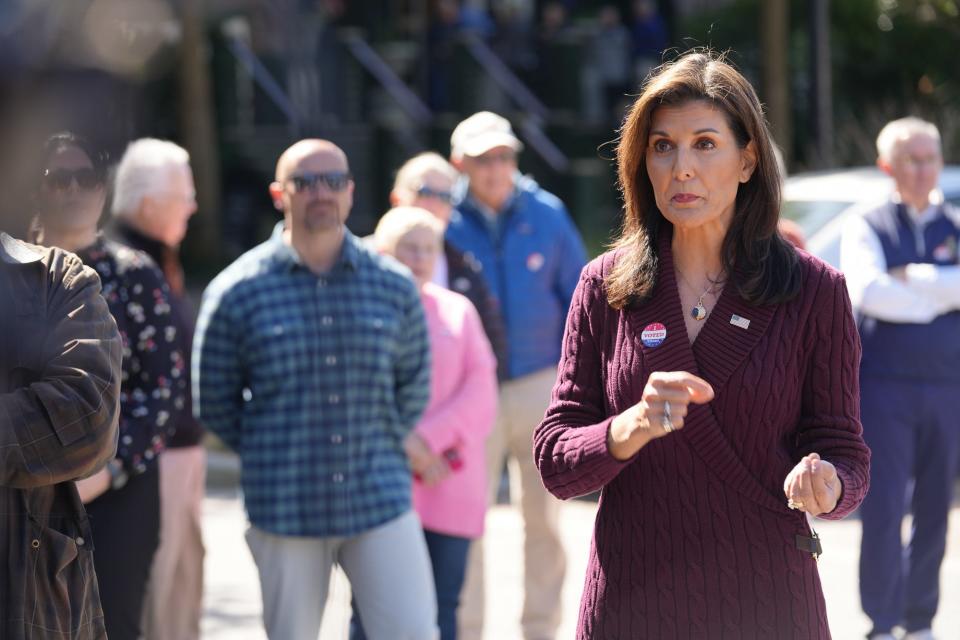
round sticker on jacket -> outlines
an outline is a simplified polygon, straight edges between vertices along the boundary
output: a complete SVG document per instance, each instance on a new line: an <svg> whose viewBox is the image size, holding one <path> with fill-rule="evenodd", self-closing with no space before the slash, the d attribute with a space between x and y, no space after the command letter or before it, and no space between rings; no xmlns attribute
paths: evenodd
<svg viewBox="0 0 960 640"><path fill-rule="evenodd" d="M526 263L528 268L532 272L536 272L540 270L544 265L545 259L544 255L538 252L534 252L528 256Z"/></svg>
<svg viewBox="0 0 960 640"><path fill-rule="evenodd" d="M648 348L654 348L660 346L665 340L667 336L667 331L664 325L660 323L653 323L646 326L642 332L641 337L642 344Z"/></svg>

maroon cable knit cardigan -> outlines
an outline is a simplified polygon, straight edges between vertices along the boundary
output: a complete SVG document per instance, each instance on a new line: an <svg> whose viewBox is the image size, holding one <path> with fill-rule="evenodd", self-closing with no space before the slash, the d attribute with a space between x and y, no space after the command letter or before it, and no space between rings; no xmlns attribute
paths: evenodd
<svg viewBox="0 0 960 640"><path fill-rule="evenodd" d="M692 347L687 337L673 269L669 230L660 242L660 271L652 298L634 308L617 312L607 304L603 283L616 259L616 252L600 256L585 267L569 312L559 373L550 408L534 436L535 458L546 488L562 500L602 489L580 610L577 639L814 639L831 637L816 562L809 552L798 549L796 535L811 536L805 515L787 508L783 479L802 456L814 451L835 465L844 487L841 499L828 519L841 519L858 506L868 489L869 452L860 435L858 372L861 347L842 275L818 260L800 251L801 295L782 305L751 307L730 286L725 288ZM684 370L707 379L717 394L709 405L691 405L683 429L649 443L633 458L623 463L610 456L605 439L612 418L640 400L650 372ZM640 332L654 322L666 326L667 339L657 347L643 346ZM729 322L734 313L750 321L746 330Z"/></svg>

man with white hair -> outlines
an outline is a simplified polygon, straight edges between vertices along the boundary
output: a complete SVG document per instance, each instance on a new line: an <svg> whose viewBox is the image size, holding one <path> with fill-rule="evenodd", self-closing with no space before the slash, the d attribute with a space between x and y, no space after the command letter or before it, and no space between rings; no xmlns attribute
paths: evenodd
<svg viewBox="0 0 960 640"><path fill-rule="evenodd" d="M929 640L939 597L939 572L945 548L948 516L960 453L960 272L957 261L960 242L960 212L945 202L936 185L943 165L939 133L935 125L913 117L890 121L877 136L878 166L895 181L892 199L855 217L844 230L841 247L841 267L846 275L851 301L858 314L863 353L861 368L861 411L865 440L872 450L871 489L860 508L863 530L860 566L861 605L873 624L869 638L890 640L895 626L903 626L909 640ZM915 525L905 554L901 541L901 528L911 480L914 488L909 499Z"/></svg>
<svg viewBox="0 0 960 640"><path fill-rule="evenodd" d="M204 551L200 521L205 482L205 450L202 444L204 428L191 412L189 374L178 380L187 403L177 420L170 422L166 449L160 458L161 529L159 546L155 555L144 610L143 628L147 640L189 640L198 638L202 599ZM195 314L186 295L178 248L186 233L188 221L197 208L188 151L171 142L149 138L133 141L127 148L116 171L112 209L115 219L112 232L123 243L145 252L161 267L170 287L170 301L182 353L189 358Z"/></svg>

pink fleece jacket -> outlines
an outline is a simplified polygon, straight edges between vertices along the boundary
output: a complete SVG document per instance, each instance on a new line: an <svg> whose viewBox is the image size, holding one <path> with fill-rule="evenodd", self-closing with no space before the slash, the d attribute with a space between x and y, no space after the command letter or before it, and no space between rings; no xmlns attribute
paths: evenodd
<svg viewBox="0 0 960 640"><path fill-rule="evenodd" d="M420 481L414 481L413 503L425 529L453 536L472 538L482 535L487 502L487 478L485 458L485 442L494 424L497 406L496 361L476 310L465 296L429 283L422 288L421 295L428 327L432 358L432 368L430 401L416 430L434 452L439 454L455 447L463 465L435 487L427 487Z"/></svg>

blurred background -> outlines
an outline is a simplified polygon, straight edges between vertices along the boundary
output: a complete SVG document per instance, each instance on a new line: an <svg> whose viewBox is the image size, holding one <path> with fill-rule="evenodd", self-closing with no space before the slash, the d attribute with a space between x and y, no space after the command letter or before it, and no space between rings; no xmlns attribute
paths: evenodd
<svg viewBox="0 0 960 640"><path fill-rule="evenodd" d="M204 279L265 236L277 217L266 192L278 154L294 140L311 135L331 139L347 150L358 187L351 225L356 233L368 233L386 206L393 173L403 160L425 148L448 154L450 130L465 116L485 108L509 116L527 147L520 166L565 201L596 254L616 224L619 208L612 144L629 95L652 66L695 45L725 50L758 88L790 173L873 163L875 135L884 122L911 112L938 124L943 135L946 162L954 161L960 136L960 79L955 56L960 47L960 2L953 0L622 0L608 3L578 0L6 0L0 3L0 213L11 231L21 231L31 216L32 157L49 132L75 129L107 147L116 161L129 140L148 135L174 140L191 151L200 207L183 251L190 275Z"/></svg>

